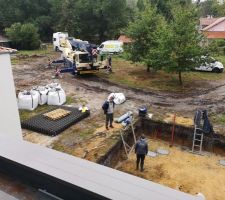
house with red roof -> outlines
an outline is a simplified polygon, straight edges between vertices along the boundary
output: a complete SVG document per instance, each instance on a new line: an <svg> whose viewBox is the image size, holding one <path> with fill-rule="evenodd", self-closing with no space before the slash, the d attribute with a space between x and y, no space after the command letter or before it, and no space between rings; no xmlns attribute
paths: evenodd
<svg viewBox="0 0 225 200"><path fill-rule="evenodd" d="M122 44L128 44L132 42L132 39L127 36L123 34L121 34L118 39L120 41L124 43Z"/></svg>
<svg viewBox="0 0 225 200"><path fill-rule="evenodd" d="M216 18L208 17L206 18L200 18L200 27L199 27L202 32L207 38L208 39L225 39L225 17Z"/></svg>

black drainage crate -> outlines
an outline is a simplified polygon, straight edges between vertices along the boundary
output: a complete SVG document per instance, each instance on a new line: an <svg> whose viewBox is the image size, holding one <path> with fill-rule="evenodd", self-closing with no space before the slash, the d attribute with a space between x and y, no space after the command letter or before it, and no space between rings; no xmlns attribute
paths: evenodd
<svg viewBox="0 0 225 200"><path fill-rule="evenodd" d="M76 123L89 116L90 115L90 111L87 111L83 113L78 110L78 108L63 106L57 106L50 110L46 111L46 112L35 116L29 119L22 122L21 124L22 128L30 130L48 135L53 136L57 135L72 125ZM57 109L59 108L70 111L71 113L68 115L60 119L56 120L51 120L47 118L44 116L42 115L44 114Z"/></svg>

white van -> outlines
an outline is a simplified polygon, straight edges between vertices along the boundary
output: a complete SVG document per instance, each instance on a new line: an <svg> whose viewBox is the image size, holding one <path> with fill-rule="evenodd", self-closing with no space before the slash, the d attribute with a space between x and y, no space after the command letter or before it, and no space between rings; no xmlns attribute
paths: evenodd
<svg viewBox="0 0 225 200"><path fill-rule="evenodd" d="M122 53L123 51L123 43L121 41L115 40L108 40L110 41L106 41L101 44L97 49L100 54L109 53Z"/></svg>
<svg viewBox="0 0 225 200"><path fill-rule="evenodd" d="M62 48L60 46L60 40L63 39L67 38L68 37L68 33L66 32L55 32L57 33L53 33L53 47L55 51L62 51Z"/></svg>

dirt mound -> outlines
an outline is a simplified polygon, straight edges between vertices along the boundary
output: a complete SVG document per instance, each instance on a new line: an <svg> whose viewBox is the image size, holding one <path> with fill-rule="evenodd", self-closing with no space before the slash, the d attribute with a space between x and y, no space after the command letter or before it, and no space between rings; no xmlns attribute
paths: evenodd
<svg viewBox="0 0 225 200"><path fill-rule="evenodd" d="M181 125L189 127L194 125L193 121L194 120L190 118L177 115L176 115L175 119L175 123L178 125ZM163 120L167 123L173 123L174 121L174 114L166 114L166 118Z"/></svg>

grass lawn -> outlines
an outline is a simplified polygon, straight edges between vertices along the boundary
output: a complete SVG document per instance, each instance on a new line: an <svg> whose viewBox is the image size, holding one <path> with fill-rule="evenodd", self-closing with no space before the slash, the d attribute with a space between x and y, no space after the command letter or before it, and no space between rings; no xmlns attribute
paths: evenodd
<svg viewBox="0 0 225 200"><path fill-rule="evenodd" d="M11 60L12 64L17 65L15 64L20 64L21 62L21 60L25 60L30 58L33 57L38 56L36 57L40 56L44 56L42 57L46 56L50 57L50 56L55 54L55 52L53 50L53 45L49 44L47 45L47 49L43 49L29 50L18 50L18 52L14 55L11 57Z"/></svg>
<svg viewBox="0 0 225 200"><path fill-rule="evenodd" d="M182 74L183 82L182 86L179 85L178 80L178 74L174 73L167 73L163 71L151 72L147 72L145 66L141 64L132 63L121 58L115 57L112 64L113 69L113 73L108 74L103 71L97 75L101 77L109 80L129 87L149 90L162 91L180 92L184 92L192 90L198 86L199 83L201 87L205 87L201 84L203 80L204 81L208 81L225 80L225 73L221 73L199 72L191 71L193 72L187 72ZM225 63L225 57L224 59L224 65Z"/></svg>
<svg viewBox="0 0 225 200"><path fill-rule="evenodd" d="M53 51L53 46L51 45L47 45L47 49L43 49L29 50L19 50L17 54L18 55L23 55L32 56L37 55L39 56L44 55L48 55L52 53Z"/></svg>

